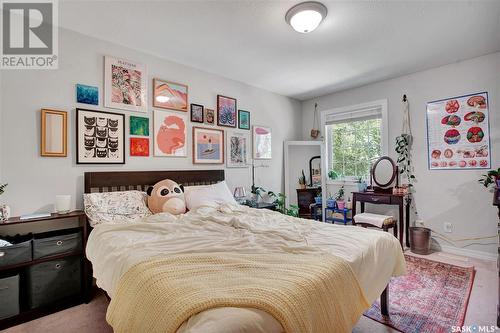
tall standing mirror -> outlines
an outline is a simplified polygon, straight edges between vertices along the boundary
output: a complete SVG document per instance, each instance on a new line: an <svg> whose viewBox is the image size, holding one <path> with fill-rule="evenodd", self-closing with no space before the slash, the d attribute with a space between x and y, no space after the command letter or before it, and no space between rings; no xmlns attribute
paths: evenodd
<svg viewBox="0 0 500 333"><path fill-rule="evenodd" d="M41 109L41 156L52 157L67 157L67 112L47 109Z"/></svg>

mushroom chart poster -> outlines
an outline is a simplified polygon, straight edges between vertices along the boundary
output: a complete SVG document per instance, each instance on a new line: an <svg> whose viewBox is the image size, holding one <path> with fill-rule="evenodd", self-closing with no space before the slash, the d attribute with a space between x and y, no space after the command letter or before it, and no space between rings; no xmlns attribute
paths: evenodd
<svg viewBox="0 0 500 333"><path fill-rule="evenodd" d="M488 98L487 92L484 92L435 101L427 102L427 124L428 158L430 170L447 169L479 169L490 168L490 153Z"/></svg>

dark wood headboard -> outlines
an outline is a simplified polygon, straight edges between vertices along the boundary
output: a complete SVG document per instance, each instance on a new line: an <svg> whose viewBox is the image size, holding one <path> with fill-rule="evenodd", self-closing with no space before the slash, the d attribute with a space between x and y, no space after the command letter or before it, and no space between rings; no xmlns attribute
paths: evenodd
<svg viewBox="0 0 500 333"><path fill-rule="evenodd" d="M224 180L224 170L185 170L181 171L130 171L108 172L85 172L84 177L84 193L120 191L131 190L140 190L145 191L147 188L164 179L171 179L185 186L202 185L214 184Z"/></svg>

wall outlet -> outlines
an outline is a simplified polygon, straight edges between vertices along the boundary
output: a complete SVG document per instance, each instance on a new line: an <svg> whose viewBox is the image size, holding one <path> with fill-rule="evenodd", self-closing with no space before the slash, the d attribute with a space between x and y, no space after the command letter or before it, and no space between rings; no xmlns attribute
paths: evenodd
<svg viewBox="0 0 500 333"><path fill-rule="evenodd" d="M453 229L453 227L452 223L448 222L445 222L444 225L444 232L448 233L452 233Z"/></svg>

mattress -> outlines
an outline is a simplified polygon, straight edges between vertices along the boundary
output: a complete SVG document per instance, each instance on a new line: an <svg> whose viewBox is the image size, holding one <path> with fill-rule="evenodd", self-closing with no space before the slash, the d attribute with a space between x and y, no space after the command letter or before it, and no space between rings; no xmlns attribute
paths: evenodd
<svg viewBox="0 0 500 333"><path fill-rule="evenodd" d="M216 208L206 207L177 216L166 213L156 214L133 223L99 224L91 233L86 247L87 256L93 266L93 273L99 287L103 289L112 297L122 275L132 266L145 260L167 254L220 252L257 253L284 252L302 254L334 254L346 260L352 268L369 304L378 298L386 286L391 276L398 276L405 273L404 257L398 240L389 233L357 227L334 225L303 219L289 217L279 213L263 209L259 210L238 205L226 205ZM251 332L282 333L282 327L273 317L263 311L247 308L229 308L225 307L204 311L190 318L178 329L177 333L214 333Z"/></svg>

